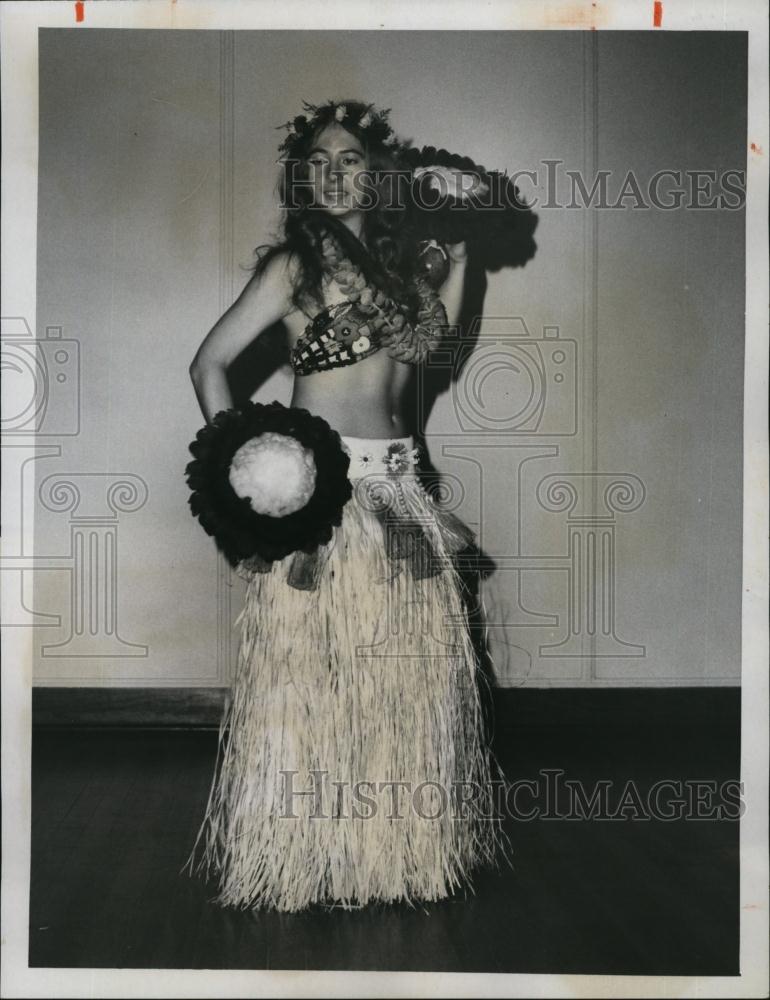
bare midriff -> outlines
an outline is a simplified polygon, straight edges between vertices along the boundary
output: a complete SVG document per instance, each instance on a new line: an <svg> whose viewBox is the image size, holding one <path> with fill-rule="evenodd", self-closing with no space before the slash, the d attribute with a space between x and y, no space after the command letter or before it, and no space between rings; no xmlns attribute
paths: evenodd
<svg viewBox="0 0 770 1000"><path fill-rule="evenodd" d="M369 438L402 438L413 434L413 429L408 424L408 401L416 387L415 366L393 360L384 349L348 366L294 377L293 392L290 405L303 408L325 420L342 435ZM284 319L289 338L289 350L293 348L309 323L309 317L297 309Z"/></svg>

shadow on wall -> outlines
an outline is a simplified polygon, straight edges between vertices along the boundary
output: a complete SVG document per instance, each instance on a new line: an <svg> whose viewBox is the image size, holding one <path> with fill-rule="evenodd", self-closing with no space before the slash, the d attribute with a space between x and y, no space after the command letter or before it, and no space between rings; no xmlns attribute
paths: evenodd
<svg viewBox="0 0 770 1000"><path fill-rule="evenodd" d="M422 411L409 414L411 426L424 429L438 397L449 390L451 383L458 380L480 334L481 326L476 320L482 316L487 287L487 272L495 273L505 268L523 268L535 255L537 248L534 236L539 217L527 206L520 202L516 229L505 244L477 244L469 248L469 258L466 270L462 311L458 321L459 337L468 343L469 350L464 355L464 361L457 365L427 365L422 374L422 393L411 392L409 399ZM486 552L474 545L465 550L459 571L461 576L468 619L483 682L480 688L485 725L492 730L494 714L490 692L496 683L492 653L488 641L480 592L480 582L494 574L496 563ZM435 466L426 444L424 431L415 434L422 456L420 475L424 485L431 492L441 492L441 473Z"/></svg>

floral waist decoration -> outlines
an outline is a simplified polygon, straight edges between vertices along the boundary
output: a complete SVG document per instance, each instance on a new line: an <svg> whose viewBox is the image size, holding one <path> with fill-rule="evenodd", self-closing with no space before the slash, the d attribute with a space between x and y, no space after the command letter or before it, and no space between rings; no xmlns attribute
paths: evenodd
<svg viewBox="0 0 770 1000"><path fill-rule="evenodd" d="M419 460L419 451L417 448L409 449L401 442L394 442L388 448L385 455L385 462L387 474L392 476L413 471L418 464Z"/></svg>

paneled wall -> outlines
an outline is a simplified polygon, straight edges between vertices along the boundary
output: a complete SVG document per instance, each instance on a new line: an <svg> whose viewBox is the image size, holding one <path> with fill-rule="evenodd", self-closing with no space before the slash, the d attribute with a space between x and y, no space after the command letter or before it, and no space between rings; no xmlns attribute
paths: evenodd
<svg viewBox="0 0 770 1000"><path fill-rule="evenodd" d="M40 134L37 338L47 381L36 461L6 464L24 488L36 490L35 574L19 572L19 623L36 627L36 684L84 686L222 686L233 668L243 588L189 514L183 473L189 443L202 421L186 369L198 343L247 280L254 247L267 239L276 223L277 124L298 113L302 100L360 96L389 108L399 134L468 154L488 166L536 172L521 191L539 199L535 256L524 266L488 274L475 350L426 417L426 442L464 517L476 527L493 570L483 588L490 643L501 684L540 686L726 684L740 679L740 583L743 320L743 212L548 207L549 176L557 178L559 204L570 201L566 171L609 170L611 192L631 169L646 181L657 169L742 169L745 165L745 44L741 35L572 32L505 33L78 31L45 30L40 40ZM266 337L236 374L238 389L256 399L289 401L289 375ZM32 336L17 324L16 340Z"/></svg>

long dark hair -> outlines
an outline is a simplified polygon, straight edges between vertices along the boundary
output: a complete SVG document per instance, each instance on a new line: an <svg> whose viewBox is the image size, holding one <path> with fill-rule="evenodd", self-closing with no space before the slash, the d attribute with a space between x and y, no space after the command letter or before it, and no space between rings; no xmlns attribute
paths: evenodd
<svg viewBox="0 0 770 1000"><path fill-rule="evenodd" d="M302 311L323 307L321 285L324 272L321 245L323 237L328 231L335 236L346 256L360 267L365 279L380 288L412 313L419 303L413 281L417 266L416 240L410 226L406 209L398 193L398 181L406 176L406 167L400 155L409 143L390 147L383 142L377 129L361 128L357 123L371 106L355 99L337 103L349 112L342 126L362 144L371 178L372 206L364 210L362 236L360 240L338 219L312 205L312 195L307 180L309 176L307 157L321 131L335 122L333 102L316 110L312 128L302 129L291 144L291 154L283 163L279 187L283 216L275 242L258 246L255 274L261 274L274 256L287 251L299 266L293 269L292 303Z"/></svg>

